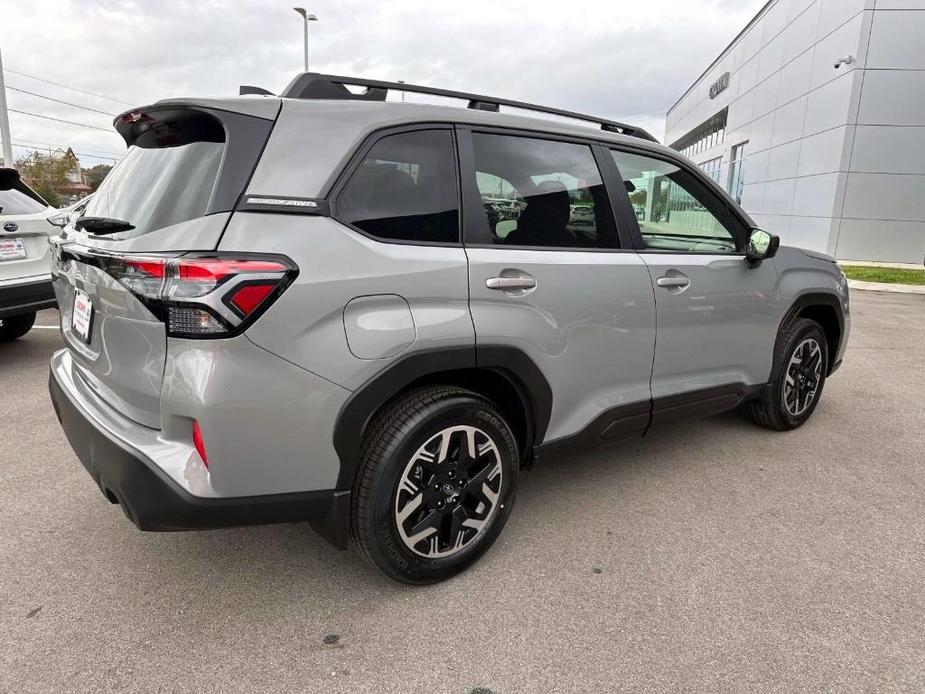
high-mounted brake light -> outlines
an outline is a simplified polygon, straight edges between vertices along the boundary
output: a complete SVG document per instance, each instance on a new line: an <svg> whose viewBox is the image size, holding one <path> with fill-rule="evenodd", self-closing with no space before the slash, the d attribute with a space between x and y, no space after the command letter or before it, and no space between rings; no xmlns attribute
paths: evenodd
<svg viewBox="0 0 925 694"><path fill-rule="evenodd" d="M146 256L110 256L105 270L141 300L154 313L166 323L169 335L183 337L226 337L244 330L294 279L298 269L290 260L280 257L241 257L218 254L210 256L186 255L175 257L154 255Z"/></svg>
<svg viewBox="0 0 925 694"><path fill-rule="evenodd" d="M121 122L128 124L151 121L151 117L144 113L139 111L125 113L121 117Z"/></svg>

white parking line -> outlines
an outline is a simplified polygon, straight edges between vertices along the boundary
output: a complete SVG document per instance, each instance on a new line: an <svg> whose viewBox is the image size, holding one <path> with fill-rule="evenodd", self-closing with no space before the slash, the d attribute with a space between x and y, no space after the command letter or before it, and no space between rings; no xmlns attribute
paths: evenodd
<svg viewBox="0 0 925 694"><path fill-rule="evenodd" d="M46 329L59 330L60 328L59 326L43 325L33 325L32 329Z"/></svg>

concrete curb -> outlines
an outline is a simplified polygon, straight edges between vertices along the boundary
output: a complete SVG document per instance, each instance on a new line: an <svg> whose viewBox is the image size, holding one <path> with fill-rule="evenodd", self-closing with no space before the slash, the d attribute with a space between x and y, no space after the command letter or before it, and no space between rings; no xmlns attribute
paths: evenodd
<svg viewBox="0 0 925 694"><path fill-rule="evenodd" d="M895 268L900 269L925 270L925 264L896 263L873 261L858 261L838 260L838 264L843 266L866 267Z"/></svg>
<svg viewBox="0 0 925 694"><path fill-rule="evenodd" d="M887 292L907 294L918 294L925 295L925 285L914 285L872 282L848 279L849 288L854 289L870 291Z"/></svg>

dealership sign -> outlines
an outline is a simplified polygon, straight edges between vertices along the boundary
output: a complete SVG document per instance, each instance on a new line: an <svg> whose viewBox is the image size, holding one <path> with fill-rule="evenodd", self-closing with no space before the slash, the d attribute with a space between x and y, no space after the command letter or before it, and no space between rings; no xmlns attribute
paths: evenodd
<svg viewBox="0 0 925 694"><path fill-rule="evenodd" d="M709 92L709 98L712 99L714 98L729 86L730 74L728 71L720 76L710 87Z"/></svg>

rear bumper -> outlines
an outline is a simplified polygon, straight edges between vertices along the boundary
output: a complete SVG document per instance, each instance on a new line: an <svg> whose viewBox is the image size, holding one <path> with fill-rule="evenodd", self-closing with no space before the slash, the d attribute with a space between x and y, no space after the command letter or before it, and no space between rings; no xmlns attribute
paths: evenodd
<svg viewBox="0 0 925 694"><path fill-rule="evenodd" d="M47 276L43 279L14 283L0 283L0 318L30 313L57 306L51 278Z"/></svg>
<svg viewBox="0 0 925 694"><path fill-rule="evenodd" d="M120 504L127 517L141 530L154 531L190 530L286 522L309 521L322 536L340 548L347 548L349 492L329 490L244 497L216 498L197 497L183 489L140 451L133 449L102 428L82 410L59 381L53 368L49 380L49 389L56 414L71 445L81 462L109 500Z"/></svg>

